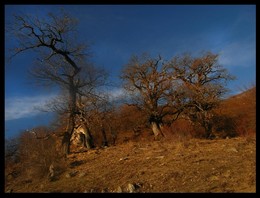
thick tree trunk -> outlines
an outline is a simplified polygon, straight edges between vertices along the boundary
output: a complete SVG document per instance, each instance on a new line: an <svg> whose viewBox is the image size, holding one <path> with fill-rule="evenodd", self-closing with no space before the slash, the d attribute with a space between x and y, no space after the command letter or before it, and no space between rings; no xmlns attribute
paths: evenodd
<svg viewBox="0 0 260 198"><path fill-rule="evenodd" d="M157 140L162 139L160 138L164 137L164 135L161 128L159 123L153 122L151 122L151 128L154 134L154 139Z"/></svg>
<svg viewBox="0 0 260 198"><path fill-rule="evenodd" d="M106 135L105 129L102 125L101 134L102 132L103 141L102 146L108 146L107 136Z"/></svg>
<svg viewBox="0 0 260 198"><path fill-rule="evenodd" d="M209 139L212 138L212 124L208 122L206 122L202 125L204 125L205 133L205 138Z"/></svg>
<svg viewBox="0 0 260 198"><path fill-rule="evenodd" d="M85 136L85 146L89 149L94 148L94 146L93 137L92 137L90 129L86 126L87 125L83 123L82 126L83 130L84 128Z"/></svg>
<svg viewBox="0 0 260 198"><path fill-rule="evenodd" d="M81 132L79 135L80 137L80 142L82 145L82 147L87 147L86 144L86 138L85 134Z"/></svg>
<svg viewBox="0 0 260 198"><path fill-rule="evenodd" d="M205 138L209 139L212 138L212 130L213 124L211 120L212 116L207 112L205 112L207 111L203 112L202 117L203 115L202 120L202 125L205 130Z"/></svg>
<svg viewBox="0 0 260 198"><path fill-rule="evenodd" d="M72 114L70 114L69 123L68 121L67 129L64 134L62 141L63 153L63 154L66 158L69 153L70 155L70 140L74 130L75 123L74 119L74 115Z"/></svg>
<svg viewBox="0 0 260 198"><path fill-rule="evenodd" d="M116 144L117 134L115 130L111 127L110 126L110 131L112 138L112 145L115 145Z"/></svg>
<svg viewBox="0 0 260 198"><path fill-rule="evenodd" d="M64 157L68 157L67 156L70 152L70 140L71 136L69 132L65 132L62 140L62 150Z"/></svg>
<svg viewBox="0 0 260 198"><path fill-rule="evenodd" d="M151 115L150 116L149 120L151 127L151 128L154 134L154 139L156 140L160 140L163 136L164 138L164 134L163 134L161 126L162 126L162 118L153 114Z"/></svg>
<svg viewBox="0 0 260 198"><path fill-rule="evenodd" d="M62 142L63 152L65 153L63 153L65 157L69 154L70 154L70 140L72 135L74 131L75 125L75 113L77 108L76 105L76 94L77 94L75 85L74 84L74 78L75 77L71 76L69 78L68 76L69 84L69 108L70 112L69 116L69 120L66 131L65 131Z"/></svg>

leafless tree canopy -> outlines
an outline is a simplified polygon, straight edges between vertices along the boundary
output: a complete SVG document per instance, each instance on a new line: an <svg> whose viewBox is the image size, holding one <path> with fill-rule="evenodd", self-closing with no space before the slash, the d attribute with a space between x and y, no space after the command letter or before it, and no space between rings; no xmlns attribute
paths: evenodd
<svg viewBox="0 0 260 198"><path fill-rule="evenodd" d="M160 126L163 122L164 117L169 114L174 115L178 115L180 112L180 106L173 108L173 104L177 103L178 98L174 96L178 95L177 90L178 85L174 82L176 79L172 77L169 65L163 60L161 55L154 59L145 54L139 57L135 56L131 58L129 62L124 69L121 76L125 83L124 87L132 95L134 100L134 104L145 111L151 124L156 123L153 130L156 135L161 133L163 136ZM174 91L176 95L173 94Z"/></svg>
<svg viewBox="0 0 260 198"><path fill-rule="evenodd" d="M174 57L171 61L163 61L161 55L154 59L144 55L140 57L133 56L123 71L122 78L125 83L125 88L133 97L132 103L147 112L150 123L155 122L159 131L164 117L172 115L171 122L177 119L180 113L185 113L194 121L201 122L204 127L208 128L204 122L211 118L210 111L218 105L220 99L227 90L225 87L227 81L235 78L228 74L227 70L218 64L218 55L208 52L199 57L193 57L188 54ZM159 133L154 131L155 135Z"/></svg>
<svg viewBox="0 0 260 198"><path fill-rule="evenodd" d="M186 107L185 112L189 117L192 121L200 123L205 129L207 133L206 136L210 136L211 131L212 127L212 123L211 119L213 115L212 110L218 106L221 98L227 91L226 86L227 81L235 78L230 75L226 69L219 65L218 60L218 55L210 52L206 52L199 57L193 57L189 54L185 54L180 57L174 57L169 64L173 69L173 76L176 76L176 78L181 80L182 84L182 88L184 91Z"/></svg>
<svg viewBox="0 0 260 198"><path fill-rule="evenodd" d="M12 59L18 54L26 51L31 50L37 53L37 58L34 65L30 71L34 78L38 80L45 85L55 84L60 86L67 97L63 97L63 101L66 106L53 102L53 110L63 110L63 113L68 113L68 124L65 137L69 137L72 135L79 110L79 105L82 97L98 97L95 91L97 87L102 85L105 83L106 75L105 70L94 67L88 60L89 55L90 55L88 46L78 39L76 29L77 21L66 13L62 12L54 15L50 13L46 19L41 19L34 16L20 16L14 15L15 23L9 28L9 32L17 38L19 43L17 48L15 48L11 57ZM65 139L66 144L70 144L68 138ZM69 149L65 153L69 153Z"/></svg>

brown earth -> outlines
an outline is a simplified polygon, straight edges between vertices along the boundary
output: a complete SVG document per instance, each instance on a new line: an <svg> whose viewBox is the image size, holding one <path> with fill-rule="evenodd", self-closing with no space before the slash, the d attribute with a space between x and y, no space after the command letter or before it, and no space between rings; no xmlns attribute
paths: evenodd
<svg viewBox="0 0 260 198"><path fill-rule="evenodd" d="M147 141L137 142L131 141L114 146L86 151L72 153L68 158L66 162L69 166L66 171L57 176L54 181L49 181L48 179L24 181L19 177L11 182L7 182L5 186L6 191L21 192L98 192L168 192L256 192L256 142L255 137L239 137L230 139L209 140L193 139L153 141Z"/></svg>

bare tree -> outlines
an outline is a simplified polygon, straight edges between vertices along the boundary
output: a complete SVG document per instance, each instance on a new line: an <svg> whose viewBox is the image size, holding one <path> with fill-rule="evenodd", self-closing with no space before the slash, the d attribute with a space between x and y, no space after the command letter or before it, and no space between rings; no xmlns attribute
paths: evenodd
<svg viewBox="0 0 260 198"><path fill-rule="evenodd" d="M227 81L234 79L234 76L231 76L226 69L221 66L218 62L218 55L210 52L206 52L199 57L193 57L189 54L185 54L181 56L177 56L172 59L169 63L169 67L173 68L172 75L179 79L181 84L182 89L185 94L184 95L183 100L185 108L185 112L193 122L198 123L205 129L206 134L205 135L208 139L211 135L213 122L212 121L213 114L212 110L217 107L224 94L228 91L226 87Z"/></svg>
<svg viewBox="0 0 260 198"><path fill-rule="evenodd" d="M45 176L49 173L49 169L50 165L54 163L56 165L61 164L62 161L61 154L56 147L57 141L56 137L48 134L52 133L49 128L45 127L37 127L30 130L22 132L19 138L19 150L22 168L24 172L28 174L31 178L41 176Z"/></svg>
<svg viewBox="0 0 260 198"><path fill-rule="evenodd" d="M113 127L111 121L111 117L114 110L112 103L110 103L108 97L104 96L103 99L104 100L99 100L95 103L94 118L96 122L100 129L102 137L102 146L108 146L108 144L107 131L110 130L112 136L113 135L112 128Z"/></svg>
<svg viewBox="0 0 260 198"><path fill-rule="evenodd" d="M107 130L110 130L111 134L113 133L111 123L110 124L112 114L114 110L113 104L109 101L109 96L105 93L103 93L98 96L100 97L94 97L87 99L86 97L83 101L82 99L81 110L82 114L81 119L83 119L87 126L87 131L89 131L89 134L94 133L99 133L102 137L102 145L104 146L108 146L108 143Z"/></svg>
<svg viewBox="0 0 260 198"><path fill-rule="evenodd" d="M163 119L168 115L172 116L172 121L176 119L182 110L181 106L175 105L178 103L178 99L177 84L175 84L175 78L172 78L169 66L164 62L160 56L154 59L145 54L139 57L133 56L122 72L122 76L121 76L124 81L124 87L131 95L132 100L134 105L146 112L149 121L156 140L157 139L164 136L162 129L162 126L164 122Z"/></svg>
<svg viewBox="0 0 260 198"><path fill-rule="evenodd" d="M77 101L80 96L84 96L88 97L95 94L93 91L95 87L104 82L104 74L101 70L96 68L86 60L90 56L88 46L77 41L76 27L77 23L76 19L63 12L62 11L59 15L49 14L47 19L41 19L37 17L24 15L24 16L15 15L14 17L15 21L11 28L7 31L18 39L19 45L15 50L11 57L12 58L18 54L32 49L38 56L33 68L29 71L35 78L45 85L54 84L59 85L67 94L67 106L68 122L66 130L64 133L62 141L65 155L70 154L70 139L75 127L76 116L78 112Z"/></svg>

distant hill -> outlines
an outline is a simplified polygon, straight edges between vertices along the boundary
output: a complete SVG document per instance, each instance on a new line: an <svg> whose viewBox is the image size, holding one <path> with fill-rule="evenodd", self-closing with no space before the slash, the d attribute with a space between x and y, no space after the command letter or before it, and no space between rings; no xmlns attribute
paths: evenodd
<svg viewBox="0 0 260 198"><path fill-rule="evenodd" d="M256 88L255 86L243 92L233 96L223 101L220 106L218 110L220 114L228 116L236 120L236 129L238 134L241 135L246 135L251 134L256 132Z"/></svg>

